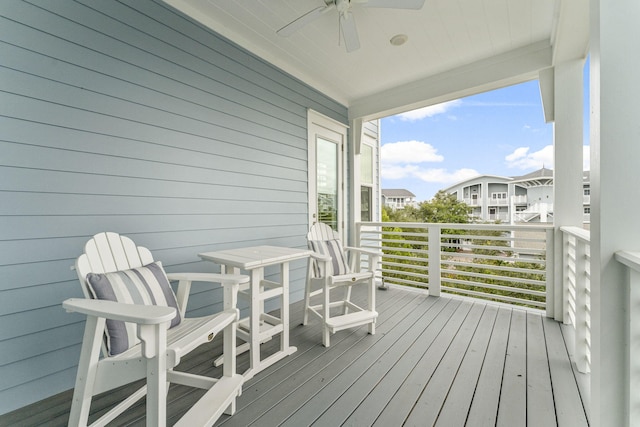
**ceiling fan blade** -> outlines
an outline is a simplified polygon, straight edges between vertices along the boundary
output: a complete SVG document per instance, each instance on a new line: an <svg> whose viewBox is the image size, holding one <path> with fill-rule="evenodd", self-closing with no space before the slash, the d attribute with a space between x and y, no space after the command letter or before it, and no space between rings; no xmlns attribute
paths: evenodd
<svg viewBox="0 0 640 427"><path fill-rule="evenodd" d="M331 3L330 5L319 7L310 11L288 24L278 30L277 29L277 34L284 37L287 37L317 19L335 6Z"/></svg>
<svg viewBox="0 0 640 427"><path fill-rule="evenodd" d="M352 12L348 11L340 15L340 25L342 32L347 52L351 52L356 50L360 48L360 44L356 26L355 22Z"/></svg>
<svg viewBox="0 0 640 427"><path fill-rule="evenodd" d="M418 10L422 8L426 0L356 0L356 2L361 3L366 7L379 8L384 8L407 9Z"/></svg>

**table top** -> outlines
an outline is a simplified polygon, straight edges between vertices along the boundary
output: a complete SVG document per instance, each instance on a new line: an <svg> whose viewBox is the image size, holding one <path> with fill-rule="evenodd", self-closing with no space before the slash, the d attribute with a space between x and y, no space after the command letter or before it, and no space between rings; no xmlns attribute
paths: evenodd
<svg viewBox="0 0 640 427"><path fill-rule="evenodd" d="M291 261L308 257L312 254L312 250L275 246L263 245L259 246L232 249L210 252L206 252L198 254L200 258L222 264L248 270Z"/></svg>

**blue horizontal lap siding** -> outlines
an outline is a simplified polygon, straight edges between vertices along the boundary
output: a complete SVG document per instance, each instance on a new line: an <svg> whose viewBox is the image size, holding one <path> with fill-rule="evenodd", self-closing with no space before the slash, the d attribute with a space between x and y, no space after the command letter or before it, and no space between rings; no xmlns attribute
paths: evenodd
<svg viewBox="0 0 640 427"><path fill-rule="evenodd" d="M82 296L75 274L70 268L89 236L109 229L130 236L136 243L149 247L169 271L218 271L217 267L196 258L199 252L257 244L306 247L307 215L307 108L311 108L341 122L346 122L347 109L159 2L140 0L90 2L0 1L0 278L0 409L1 414L73 387L83 324L82 316L65 313L60 304L65 298ZM221 309L221 292L196 283L188 311L195 316ZM301 298L306 265L300 261L292 264L293 299Z"/></svg>

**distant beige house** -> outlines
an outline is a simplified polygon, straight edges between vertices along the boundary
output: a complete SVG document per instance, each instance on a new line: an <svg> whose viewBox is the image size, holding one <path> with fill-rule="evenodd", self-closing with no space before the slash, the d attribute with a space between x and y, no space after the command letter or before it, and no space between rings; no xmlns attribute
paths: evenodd
<svg viewBox="0 0 640 427"><path fill-rule="evenodd" d="M382 203L384 206L388 206L394 209L402 209L406 206L417 206L416 195L405 189L382 189L381 193L382 195Z"/></svg>

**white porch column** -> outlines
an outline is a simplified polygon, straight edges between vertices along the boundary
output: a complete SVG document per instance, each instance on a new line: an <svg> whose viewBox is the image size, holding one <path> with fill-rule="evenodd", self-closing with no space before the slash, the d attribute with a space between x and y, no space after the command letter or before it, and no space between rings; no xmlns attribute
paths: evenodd
<svg viewBox="0 0 640 427"><path fill-rule="evenodd" d="M562 248L562 234L560 230L560 226L573 226L582 227L583 217L582 201L583 151L583 74L584 60L580 59L557 64L554 68L554 113L555 117L554 130L554 204L553 219L555 231L555 248ZM564 314L562 277L563 269L562 251L558 250L555 254L554 282L556 286L554 290L553 313L555 319L563 322Z"/></svg>
<svg viewBox="0 0 640 427"><path fill-rule="evenodd" d="M640 180L640 86L638 79L640 60L638 45L640 38L640 2L636 0L590 0L591 96L591 131L591 308L592 364L591 385L592 407L592 426L601 427L629 425L628 353L629 347L626 337L628 330L628 296L625 291L625 268L613 258L614 251L622 249L640 251L640 197L636 197Z"/></svg>

